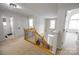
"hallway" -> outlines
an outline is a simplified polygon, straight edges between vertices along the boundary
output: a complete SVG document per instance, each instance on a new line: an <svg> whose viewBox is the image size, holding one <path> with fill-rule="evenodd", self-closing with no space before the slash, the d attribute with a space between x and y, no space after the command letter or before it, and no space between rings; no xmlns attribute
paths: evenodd
<svg viewBox="0 0 79 59"><path fill-rule="evenodd" d="M65 39L62 51L61 52L62 55L78 55L79 53L79 47L77 38L77 34L75 33L71 33L67 32L65 35Z"/></svg>
<svg viewBox="0 0 79 59"><path fill-rule="evenodd" d="M5 40L7 41L0 42L0 54L3 55L48 55L52 53L47 52L44 48L42 49L35 45L34 45L23 39L23 37L16 39ZM43 49L44 49L44 50L43 51Z"/></svg>

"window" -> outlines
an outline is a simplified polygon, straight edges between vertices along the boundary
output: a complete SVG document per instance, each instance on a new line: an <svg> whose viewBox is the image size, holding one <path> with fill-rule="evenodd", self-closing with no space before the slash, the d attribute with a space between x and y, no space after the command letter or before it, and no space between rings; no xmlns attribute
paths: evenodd
<svg viewBox="0 0 79 59"><path fill-rule="evenodd" d="M33 27L33 19L29 19L29 27Z"/></svg>
<svg viewBox="0 0 79 59"><path fill-rule="evenodd" d="M79 29L79 20L71 20L69 24L69 29Z"/></svg>
<svg viewBox="0 0 79 59"><path fill-rule="evenodd" d="M55 29L55 20L50 20L50 27L48 28L52 29Z"/></svg>
<svg viewBox="0 0 79 59"><path fill-rule="evenodd" d="M69 29L78 29L79 31L79 13L77 13L73 15L72 14L71 19L69 23Z"/></svg>
<svg viewBox="0 0 79 59"><path fill-rule="evenodd" d="M79 13L75 13L77 14L72 15L71 19L79 19Z"/></svg>
<svg viewBox="0 0 79 59"><path fill-rule="evenodd" d="M3 26L6 26L7 25L6 20L6 18L3 18Z"/></svg>
<svg viewBox="0 0 79 59"><path fill-rule="evenodd" d="M3 22L3 25L6 26L7 25L6 22Z"/></svg>

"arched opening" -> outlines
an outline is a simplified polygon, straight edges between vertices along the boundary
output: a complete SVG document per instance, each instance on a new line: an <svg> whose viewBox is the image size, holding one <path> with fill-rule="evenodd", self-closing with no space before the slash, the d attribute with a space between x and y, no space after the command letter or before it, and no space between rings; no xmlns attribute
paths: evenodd
<svg viewBox="0 0 79 59"><path fill-rule="evenodd" d="M77 31L75 30L79 30L79 13L75 13L77 14L73 14L70 19L69 24L69 29Z"/></svg>
<svg viewBox="0 0 79 59"><path fill-rule="evenodd" d="M64 39L63 49L61 53L64 54L75 54L76 53L77 55L78 47L78 43L77 45L78 40L78 36L79 28L79 9L75 9L67 11L66 21L65 26L65 39L64 37L65 41ZM67 52L70 51L72 52Z"/></svg>
<svg viewBox="0 0 79 59"><path fill-rule="evenodd" d="M79 13L77 13L71 16L71 20L79 19Z"/></svg>

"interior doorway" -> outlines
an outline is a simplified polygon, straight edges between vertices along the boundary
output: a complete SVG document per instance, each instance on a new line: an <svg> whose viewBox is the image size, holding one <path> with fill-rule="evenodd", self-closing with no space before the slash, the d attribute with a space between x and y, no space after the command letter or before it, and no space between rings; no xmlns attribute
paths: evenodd
<svg viewBox="0 0 79 59"><path fill-rule="evenodd" d="M4 30L4 35L6 40L9 39L10 39L14 38L14 34L13 21L13 17L2 17L3 28Z"/></svg>
<svg viewBox="0 0 79 59"><path fill-rule="evenodd" d="M79 51L79 47L77 42L78 42L78 35L79 35L78 33L79 33L79 18L78 18L78 13L79 13L79 11L76 10L75 8L74 10L69 10L69 11L67 11L67 16L66 16L66 23L65 23L65 38L64 38L63 48L61 54L68 54L71 55L71 54L79 54L78 50ZM78 10L79 10L79 9Z"/></svg>
<svg viewBox="0 0 79 59"><path fill-rule="evenodd" d="M52 51L55 55L56 54L57 44L57 38L56 25L56 18L52 18L50 19L51 18L45 20L45 36L49 45L53 46Z"/></svg>
<svg viewBox="0 0 79 59"><path fill-rule="evenodd" d="M56 25L56 19L54 18L50 19L46 19L45 22L45 35L47 39L50 38L47 36L52 35L53 31L55 31ZM48 40L48 41L49 41L50 40Z"/></svg>

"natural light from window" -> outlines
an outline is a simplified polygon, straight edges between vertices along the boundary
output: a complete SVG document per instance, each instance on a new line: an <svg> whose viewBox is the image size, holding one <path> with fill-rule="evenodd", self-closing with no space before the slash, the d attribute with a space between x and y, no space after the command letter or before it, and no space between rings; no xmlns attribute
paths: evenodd
<svg viewBox="0 0 79 59"><path fill-rule="evenodd" d="M3 26L7 26L7 23L5 22L3 22Z"/></svg>
<svg viewBox="0 0 79 59"><path fill-rule="evenodd" d="M75 14L70 18L73 19L79 19L79 13Z"/></svg>
<svg viewBox="0 0 79 59"><path fill-rule="evenodd" d="M7 26L6 17L3 16L2 18L3 20L3 26Z"/></svg>
<svg viewBox="0 0 79 59"><path fill-rule="evenodd" d="M71 19L69 23L69 29L78 29L79 31L79 13L75 14L71 17Z"/></svg>
<svg viewBox="0 0 79 59"><path fill-rule="evenodd" d="M33 19L29 19L29 27L33 27Z"/></svg>
<svg viewBox="0 0 79 59"><path fill-rule="evenodd" d="M79 29L79 20L71 20L69 24L69 29Z"/></svg>
<svg viewBox="0 0 79 59"><path fill-rule="evenodd" d="M55 20L50 20L50 27L48 28L52 29L55 29Z"/></svg>

